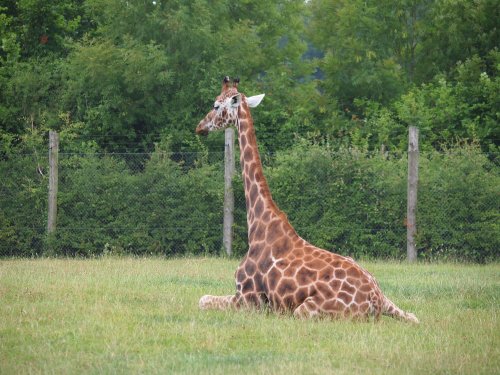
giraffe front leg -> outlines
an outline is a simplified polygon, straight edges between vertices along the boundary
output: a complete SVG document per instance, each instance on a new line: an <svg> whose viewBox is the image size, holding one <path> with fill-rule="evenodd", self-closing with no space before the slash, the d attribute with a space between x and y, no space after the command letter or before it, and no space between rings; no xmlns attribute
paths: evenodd
<svg viewBox="0 0 500 375"><path fill-rule="evenodd" d="M298 306L293 312L293 315L297 318L305 319L314 318L330 317L331 318L344 318L350 316L350 312L346 310L346 306L335 299L326 301L321 297L316 295L306 298L303 303ZM363 316L351 315L351 317L358 319L363 319Z"/></svg>
<svg viewBox="0 0 500 375"><path fill-rule="evenodd" d="M201 310L224 310L233 309L237 310L242 309L249 309L262 308L265 304L265 302L260 294L254 293L248 293L242 296L239 292L234 295L218 296L206 295L200 298L199 302L199 306Z"/></svg>
<svg viewBox="0 0 500 375"><path fill-rule="evenodd" d="M304 302L297 307L293 312L293 315L297 318L303 319L307 319L316 317L320 316L321 310L318 301L313 297L309 297L304 300Z"/></svg>
<svg viewBox="0 0 500 375"><path fill-rule="evenodd" d="M209 295L205 295L199 299L199 308L202 310L227 310L235 306L236 295L216 296Z"/></svg>

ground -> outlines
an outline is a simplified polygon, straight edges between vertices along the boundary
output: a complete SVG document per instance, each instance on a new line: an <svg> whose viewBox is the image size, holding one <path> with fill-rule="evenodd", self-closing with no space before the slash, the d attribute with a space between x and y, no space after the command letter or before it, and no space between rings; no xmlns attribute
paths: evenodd
<svg viewBox="0 0 500 375"><path fill-rule="evenodd" d="M222 312L198 310L198 298L205 294L230 294L233 290L233 276L238 260L211 258L162 259L158 258L103 258L87 260L62 259L0 260L0 374L42 373L138 373L277 374L442 374L500 374L500 265L421 264L413 265L390 262L361 262L378 280L384 292L401 308L414 312L421 321L420 325L407 324L385 317L378 323L321 320L305 321L259 312Z"/></svg>

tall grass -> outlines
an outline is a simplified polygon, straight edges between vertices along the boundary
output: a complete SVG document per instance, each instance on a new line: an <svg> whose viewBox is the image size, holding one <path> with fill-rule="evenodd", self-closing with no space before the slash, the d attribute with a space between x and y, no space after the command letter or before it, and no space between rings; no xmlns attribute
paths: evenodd
<svg viewBox="0 0 500 375"><path fill-rule="evenodd" d="M290 317L256 312L231 312L199 311L196 303L202 294L230 294L233 290L233 274L237 264L235 260L208 258L162 259L104 258L88 260L62 259L0 260L0 374L46 373L137 373L282 374L356 374L491 374L500 373L500 265L421 264L412 266L398 263L363 263L377 278L386 294L402 308L414 312L422 323L417 326L385 318L377 324L346 321L300 321Z"/></svg>

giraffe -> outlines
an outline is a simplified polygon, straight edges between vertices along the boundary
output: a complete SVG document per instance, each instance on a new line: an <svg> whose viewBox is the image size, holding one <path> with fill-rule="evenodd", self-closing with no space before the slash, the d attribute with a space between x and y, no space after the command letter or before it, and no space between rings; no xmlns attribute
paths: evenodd
<svg viewBox="0 0 500 375"><path fill-rule="evenodd" d="M229 77L224 77L221 94L216 98L213 108L199 124L196 129L196 133L201 135L233 125L237 127L240 152L240 158L247 210L248 238L249 249L235 272L236 291L234 295L220 296L204 295L199 302L201 310L210 309L227 310L225 309L266 308L279 313L291 313L298 318L308 318L329 316L334 318L369 319L372 315L376 321L384 314L398 319L415 323L419 322L414 314L401 310L383 294L375 278L352 259L315 247L299 236L287 219L286 215L279 209L273 200L261 164L250 108L259 105L265 94L248 97L238 91L239 78L231 83Z"/></svg>

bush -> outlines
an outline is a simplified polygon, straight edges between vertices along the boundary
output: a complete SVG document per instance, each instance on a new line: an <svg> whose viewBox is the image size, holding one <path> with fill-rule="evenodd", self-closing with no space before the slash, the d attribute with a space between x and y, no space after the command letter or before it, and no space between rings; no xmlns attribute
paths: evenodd
<svg viewBox="0 0 500 375"><path fill-rule="evenodd" d="M8 160L0 162L0 174L2 178L0 189L0 256L34 256L42 254L45 244L45 237L47 221L47 208L48 178L40 173L46 168L46 157L39 161L43 164L39 164L34 155L11 155Z"/></svg>
<svg viewBox="0 0 500 375"><path fill-rule="evenodd" d="M421 257L436 257L448 259L461 259L482 262L498 258L498 249L500 249L500 198L498 194L500 183L497 166L482 153L477 145L465 146L445 150L441 153L433 152L423 154L420 159L420 173L417 228L418 232L417 243Z"/></svg>
<svg viewBox="0 0 500 375"><path fill-rule="evenodd" d="M299 234L317 246L357 257L376 257L400 259L406 257L406 203L407 163L406 158L394 157L383 157L377 154L368 154L355 149L333 152L324 147L302 143L291 149L278 154L275 163L267 172L271 190L277 203L288 215ZM498 258L500 231L498 187L500 183L497 167L475 146L461 146L440 153L435 151L421 155L417 222L419 254L420 258L439 258L469 260L482 262Z"/></svg>
<svg viewBox="0 0 500 375"><path fill-rule="evenodd" d="M41 152L41 140L38 133L26 137L24 144L16 148L10 146L12 139L0 132L0 224L0 256L34 256L39 255L43 252L45 247L47 218L48 170L48 161L46 152Z"/></svg>
<svg viewBox="0 0 500 375"><path fill-rule="evenodd" d="M0 199L0 256L31 256L42 255L95 256L103 254L171 255L184 254L219 254L222 249L223 166L221 159L209 162L207 155L174 154L158 150L151 154L60 154L57 232L50 239L46 235L47 199L47 159L38 157L41 153L21 154L3 150L0 172L3 178ZM334 151L327 147L301 141L290 149L278 152L274 158L266 161L265 174L275 201L287 215L299 234L317 246L343 254L359 257L404 259L406 255L406 205L407 159L396 155L371 154L359 149L345 149ZM500 183L497 166L475 145L464 145L438 152L421 153L417 221L417 241L419 257L425 259L455 259L481 262L497 260L500 243L500 223L498 187ZM235 194L234 255L241 256L248 250L245 201L241 178L238 172L233 185Z"/></svg>
<svg viewBox="0 0 500 375"><path fill-rule="evenodd" d="M302 144L278 155L275 163L268 173L271 189L278 204L288 215L299 234L312 243L326 249L358 257L363 256L401 258L405 242L404 216L405 194L404 163L399 159L384 159L378 155L369 156L358 150L341 150L335 153L326 148L314 145Z"/></svg>
<svg viewBox="0 0 500 375"><path fill-rule="evenodd" d="M123 254L189 254L216 253L221 249L223 181L220 164L206 165L184 170L180 164L171 160L168 154L156 152L148 160L128 160L133 166L144 165L142 170L132 170L123 159L117 156L98 155L72 156L66 159L61 168L64 172L61 182L59 222L55 250L56 254L75 255L99 255L104 253ZM214 229L220 227L220 231Z"/></svg>

